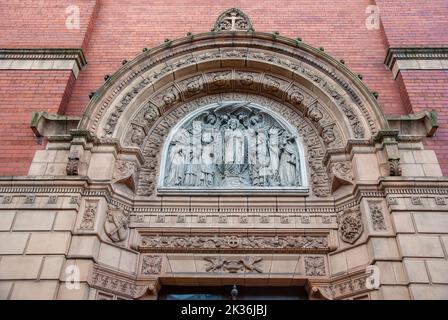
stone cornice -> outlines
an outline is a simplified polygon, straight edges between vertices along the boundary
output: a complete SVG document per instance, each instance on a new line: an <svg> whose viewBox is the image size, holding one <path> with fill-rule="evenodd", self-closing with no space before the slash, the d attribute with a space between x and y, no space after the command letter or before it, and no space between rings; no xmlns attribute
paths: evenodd
<svg viewBox="0 0 448 320"><path fill-rule="evenodd" d="M23 70L71 70L76 78L80 71L87 63L87 62L82 49L78 48L0 48L0 69Z"/></svg>
<svg viewBox="0 0 448 320"><path fill-rule="evenodd" d="M384 63L393 73L394 78L396 78L400 70L435 70L448 69L448 47L444 47L434 48L429 47L425 48L389 48Z"/></svg>

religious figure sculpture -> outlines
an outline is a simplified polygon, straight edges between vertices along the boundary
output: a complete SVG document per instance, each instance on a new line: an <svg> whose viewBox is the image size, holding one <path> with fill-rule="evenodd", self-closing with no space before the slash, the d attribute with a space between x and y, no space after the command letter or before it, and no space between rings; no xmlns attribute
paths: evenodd
<svg viewBox="0 0 448 320"><path fill-rule="evenodd" d="M292 142L295 139L288 134L283 134L280 149L282 153L280 160L280 165L279 174L280 182L282 186L293 186L297 184L299 176L298 175L298 158Z"/></svg>
<svg viewBox="0 0 448 320"><path fill-rule="evenodd" d="M291 130L269 113L263 111L257 107L251 106L249 102L226 102L199 114L184 123L172 136L165 159L165 174L162 186L178 188L182 187L203 189L224 187L229 188L301 187L303 182L300 161L300 156L297 139Z"/></svg>

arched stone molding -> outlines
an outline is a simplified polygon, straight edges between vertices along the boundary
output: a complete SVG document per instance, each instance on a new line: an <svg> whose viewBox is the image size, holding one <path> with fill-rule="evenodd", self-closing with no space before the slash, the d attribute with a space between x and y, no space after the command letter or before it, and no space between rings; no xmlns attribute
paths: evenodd
<svg viewBox="0 0 448 320"><path fill-rule="evenodd" d="M296 92L298 88L306 88L319 103L326 106L341 126L347 139L368 139L382 129L387 128L387 123L383 114L374 97L361 81L342 64L323 52L301 42L262 33L247 32L215 33L211 32L168 42L161 46L144 52L132 61L127 63L111 77L106 82L94 96L89 104L79 127L90 131L99 137L121 138L127 122L138 107L150 101L156 106L159 115L176 106L185 102L194 97L215 92L243 90L235 87L244 79L215 77L212 71L230 69L254 73L254 90L243 89L247 91L257 92L281 101L288 101L295 104L302 99ZM198 84L191 84L185 76L197 73Z"/></svg>
<svg viewBox="0 0 448 320"><path fill-rule="evenodd" d="M162 150L165 140L171 129L186 116L198 109L222 101L249 101L265 108L276 114L284 119L296 129L304 143L306 164L308 173L307 179L311 190L314 195L321 197L329 196L330 192L329 180L327 171L323 164L323 160L326 150L326 145L324 141L320 136L323 131L319 130L315 125L312 120L306 117L297 109L292 109L281 103L269 98L249 93L246 94L234 93L229 92L202 97L187 103L178 108L174 108L163 117L161 117L147 133L148 139L141 145L143 154L145 155L146 161L142 167L139 176L139 187L137 193L141 195L152 195L157 185L159 178ZM325 113L324 109L320 109L324 115L321 120L329 119L330 115ZM334 130L337 141L341 141L339 130ZM132 129L132 123L138 124L142 122L135 121L130 123ZM145 113L140 113L141 118ZM342 143L338 146L343 147ZM313 106L315 109L319 106ZM130 140L128 133L127 138Z"/></svg>

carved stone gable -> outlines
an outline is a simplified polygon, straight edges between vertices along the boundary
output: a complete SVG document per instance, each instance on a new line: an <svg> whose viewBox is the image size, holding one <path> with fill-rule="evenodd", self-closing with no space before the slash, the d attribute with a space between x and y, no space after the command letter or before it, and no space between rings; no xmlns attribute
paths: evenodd
<svg viewBox="0 0 448 320"><path fill-rule="evenodd" d="M238 9L233 8L228 10L227 10L220 15L217 20L214 27L213 31L219 32L222 31L254 31L251 23L248 17L245 13Z"/></svg>

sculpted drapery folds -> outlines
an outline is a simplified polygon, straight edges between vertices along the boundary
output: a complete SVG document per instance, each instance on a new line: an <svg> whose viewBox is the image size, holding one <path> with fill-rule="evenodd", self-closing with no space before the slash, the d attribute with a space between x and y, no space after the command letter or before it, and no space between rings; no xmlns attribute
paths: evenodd
<svg viewBox="0 0 448 320"><path fill-rule="evenodd" d="M302 171L300 167L300 156L297 138L288 127L278 121L271 115L254 106L249 102L225 102L216 107L212 107L185 121L172 134L164 162L166 169L163 184L168 187L265 187L269 186L292 187L302 187Z"/></svg>

